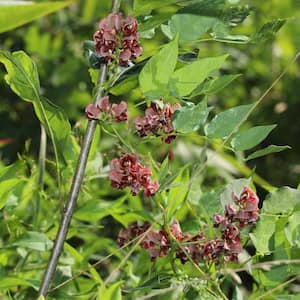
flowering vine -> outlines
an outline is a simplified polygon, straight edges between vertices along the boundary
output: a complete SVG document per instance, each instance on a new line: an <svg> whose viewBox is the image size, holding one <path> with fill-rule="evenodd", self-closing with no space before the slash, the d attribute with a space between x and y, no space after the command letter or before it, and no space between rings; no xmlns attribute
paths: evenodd
<svg viewBox="0 0 300 300"><path fill-rule="evenodd" d="M111 118L116 122L127 121L128 117L127 107L127 103L124 101L122 101L118 104L113 103L115 104L110 105L109 96L104 96L106 97L103 97L95 104L92 103L87 106L85 110L86 116L89 119L99 119L103 116L107 116Z"/></svg>
<svg viewBox="0 0 300 300"><path fill-rule="evenodd" d="M144 190L144 196L148 197L156 193L159 187L158 182L152 180L151 177L152 173L150 168L141 164L138 158L137 154L131 153L133 154L125 154L120 158L115 158L110 162L110 166L109 179L110 177L112 187L118 189L123 189L127 187L130 187L132 195L136 195L141 188L145 189Z"/></svg>
<svg viewBox="0 0 300 300"><path fill-rule="evenodd" d="M180 105L181 104L177 103L172 106L169 104L163 104L162 99L160 99L158 103L152 102L150 107L145 110L145 117L137 117L134 122L137 130L138 135L141 137L150 136L148 135L162 136L162 141L168 144L172 142L176 137L174 129L172 125L172 116L175 110L180 109Z"/></svg>
<svg viewBox="0 0 300 300"><path fill-rule="evenodd" d="M149 252L151 261L155 261L157 257L161 257L167 255L172 247L172 240L176 240L175 248L176 258L184 264L190 259L197 264L200 260L205 261L219 263L222 261L237 261L238 254L242 252L242 246L240 238L240 229L253 224L258 220L258 204L259 200L257 196L249 187L245 187L239 198L233 194L234 203L238 206L237 210L230 205L226 205L222 215L214 215L213 220L215 227L220 229L219 236L212 239L208 240L203 232L192 235L189 233L183 233L178 221L174 221L170 226L169 233L165 229L155 230L148 230L151 224L147 223L140 225L136 222L129 225L128 229L121 229L117 240L120 246L122 246L134 238L144 233L146 233L141 243L141 247Z"/></svg>
<svg viewBox="0 0 300 300"><path fill-rule="evenodd" d="M135 18L129 16L124 19L121 13L110 13L106 18L102 19L99 23L99 30L95 32L94 36L94 40L96 48L96 54L105 61L107 62L111 61L114 55L121 66L126 66L131 59L140 56L143 50L141 46L139 45L137 27L138 29L138 24Z"/></svg>

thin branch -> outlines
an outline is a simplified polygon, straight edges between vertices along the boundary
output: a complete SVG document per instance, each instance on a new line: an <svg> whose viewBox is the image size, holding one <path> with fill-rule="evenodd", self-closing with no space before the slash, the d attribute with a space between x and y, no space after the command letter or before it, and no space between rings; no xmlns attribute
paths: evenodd
<svg viewBox="0 0 300 300"><path fill-rule="evenodd" d="M91 265L86 269L79 272L70 278L54 287L48 292L52 292L58 289L74 280L80 276L84 274L90 270L91 268L95 268L99 266L99 265L103 263L111 257L115 255L122 250L137 241L137 245L138 244L141 242L139 240L141 236L140 235L138 236L127 243L123 245L123 246L112 252L105 257L99 260L95 263ZM133 248L137 247L134 244ZM148 231L149 230L145 231L148 232Z"/></svg>
<svg viewBox="0 0 300 300"><path fill-rule="evenodd" d="M65 239L67 235L72 217L76 204L80 189L83 179L87 161L90 149L94 134L97 124L97 120L89 120L87 128L85 134L79 157L76 170L73 179L68 201L64 209L59 228L47 267L45 271L44 276L38 293L39 297L41 295L46 296L47 294L53 277L58 263L59 258L62 252ZM95 103L104 95L103 84L105 83L107 76L107 65L103 64L100 68L100 73L98 85L98 89L95 101ZM112 5L112 12L116 13L118 11L120 4L120 0L113 0Z"/></svg>
<svg viewBox="0 0 300 300"><path fill-rule="evenodd" d="M283 288L296 280L300 278L300 275L298 275L294 277L270 290L269 290L263 294L256 298L256 300L260 300L263 299L267 296L272 294L276 291Z"/></svg>
<svg viewBox="0 0 300 300"><path fill-rule="evenodd" d="M274 87L282 78L288 71L291 66L295 63L300 56L300 52L298 52L285 68L272 83L269 87L260 97L254 104L247 114L245 116L234 129L235 130L232 130L230 134L227 136L222 145L224 146L227 143L234 133L237 127L238 129L248 118L251 114L256 108L264 99Z"/></svg>

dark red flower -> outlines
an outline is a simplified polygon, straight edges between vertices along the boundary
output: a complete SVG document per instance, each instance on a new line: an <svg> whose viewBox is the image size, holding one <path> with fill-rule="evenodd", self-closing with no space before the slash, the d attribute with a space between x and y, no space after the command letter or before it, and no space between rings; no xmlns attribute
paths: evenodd
<svg viewBox="0 0 300 300"><path fill-rule="evenodd" d="M138 23L137 23L136 19L130 16L129 16L124 20L123 21L122 32L123 32L125 36L129 36L135 33L136 33L138 27Z"/></svg>
<svg viewBox="0 0 300 300"><path fill-rule="evenodd" d="M151 261L155 261L157 257L161 257L166 255L168 252L170 248L170 241L168 236L165 230L156 231L152 230L146 234L146 235L141 244L141 247L145 249L149 252L151 259Z"/></svg>
<svg viewBox="0 0 300 300"><path fill-rule="evenodd" d="M88 119L99 119L100 113L102 112L111 117L117 122L125 121L128 119L127 110L127 103L123 101L120 102L122 103L116 104L112 104L112 106L110 106L109 96L105 96L99 99L98 99L96 104L89 104L86 108L86 115Z"/></svg>
<svg viewBox="0 0 300 300"><path fill-rule="evenodd" d="M175 139L176 137L172 124L172 116L175 110L178 109L178 105L171 106L168 104L163 105L163 102L161 107L156 103L151 103L151 106L145 110L145 117L137 117L134 122L137 132L140 137L144 137L152 134L156 136L163 136L162 140L166 143L169 143Z"/></svg>
<svg viewBox="0 0 300 300"><path fill-rule="evenodd" d="M111 108L110 109L110 105L109 96L105 96L103 97L97 101L97 106L99 107L101 111L105 112L109 112Z"/></svg>
<svg viewBox="0 0 300 300"><path fill-rule="evenodd" d="M130 187L132 195L136 195L141 188L145 189L144 190L144 196L148 197L156 193L160 185L156 182L151 180L151 176L152 174L150 168L142 165L139 161L137 155L133 153L134 154L125 154L120 159L116 158L111 161L110 166L109 179L110 177L112 187L118 189L122 189L126 187Z"/></svg>
<svg viewBox="0 0 300 300"><path fill-rule="evenodd" d="M89 104L85 109L86 117L90 120L94 120L99 119L99 114L100 116L101 110L99 108L99 107L94 104Z"/></svg>
<svg viewBox="0 0 300 300"><path fill-rule="evenodd" d="M141 55L142 51L142 47L140 47L138 40L138 36L137 29L138 25L136 19L130 16L125 19L124 20L121 13L115 14L110 14L99 22L99 30L95 32L94 37L95 46L97 55L101 58L108 62L112 59L113 55L116 51L116 49L120 49L120 54L118 58L120 65L127 65L131 58L136 58Z"/></svg>
<svg viewBox="0 0 300 300"><path fill-rule="evenodd" d="M118 104L112 104L111 111L113 117L116 122L126 121L128 119L127 108L127 103L124 101L122 101Z"/></svg>

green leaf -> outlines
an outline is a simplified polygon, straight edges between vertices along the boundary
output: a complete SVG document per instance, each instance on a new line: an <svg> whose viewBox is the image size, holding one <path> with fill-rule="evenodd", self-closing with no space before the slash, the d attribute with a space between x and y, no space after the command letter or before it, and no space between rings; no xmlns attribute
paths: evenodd
<svg viewBox="0 0 300 300"><path fill-rule="evenodd" d="M142 32L151 30L155 28L169 19L172 15L172 13L164 13L153 16L147 16L143 22L139 23L139 33L141 34Z"/></svg>
<svg viewBox="0 0 300 300"><path fill-rule="evenodd" d="M28 281L24 279L16 277L2 277L4 278L0 278L0 290L4 290L12 288L19 286L22 286L29 287L33 285Z"/></svg>
<svg viewBox="0 0 300 300"><path fill-rule="evenodd" d="M234 149L238 151L242 151L250 149L254 147L264 140L269 134L277 125L269 125L267 126L258 126L251 128L248 130L244 132L238 133L233 139L232 138L231 145Z"/></svg>
<svg viewBox="0 0 300 300"><path fill-rule="evenodd" d="M179 10L179 13L188 13L197 15L208 16L213 16L220 17L224 9L225 3L226 5L226 0L198 0L194 1L191 1L191 4Z"/></svg>
<svg viewBox="0 0 300 300"><path fill-rule="evenodd" d="M237 130L241 126L243 121L247 116L252 109L255 104L251 104L247 105L243 105L234 107L224 111L216 115L212 120L205 128L205 132L208 137L215 138L220 138L224 139Z"/></svg>
<svg viewBox="0 0 300 300"><path fill-rule="evenodd" d="M269 254L270 252L270 246L269 248L270 241L275 232L275 226L277 218L277 216L275 216L261 215L259 218L258 223L255 228L254 232L249 234L250 237L258 253L263 254Z"/></svg>
<svg viewBox="0 0 300 300"><path fill-rule="evenodd" d="M105 217L114 213L119 214L124 213L126 209L121 207L121 202L114 202L114 203L97 199L98 200L94 200L90 201L83 206L78 209L77 210L74 215L75 218L82 221L86 221L95 222L100 220Z"/></svg>
<svg viewBox="0 0 300 300"><path fill-rule="evenodd" d="M3 181L0 182L0 209L4 207L9 197L12 193L14 188L15 187L19 185L20 181L18 178L12 178L14 179L10 179Z"/></svg>
<svg viewBox="0 0 300 300"><path fill-rule="evenodd" d="M169 85L171 90L174 95L180 96L184 96L188 95L200 84L214 71L220 68L224 62L228 55L223 55L223 56L204 58L194 62L186 66L175 71L170 80L170 84Z"/></svg>
<svg viewBox="0 0 300 300"><path fill-rule="evenodd" d="M100 300L122 300L121 290L120 287L123 283L123 281L120 281L113 284L108 288L107 289L104 285L100 288L99 293L97 299Z"/></svg>
<svg viewBox="0 0 300 300"><path fill-rule="evenodd" d="M263 25L262 28L257 31L251 38L251 42L256 43L260 42L264 42L268 40L273 38L283 25L285 24L286 20L284 19L276 19L272 20Z"/></svg>
<svg viewBox="0 0 300 300"><path fill-rule="evenodd" d="M299 228L300 195L300 190L293 189L288 187L283 187L267 195L263 203L263 208L261 209L260 216L258 223L253 233L250 234L253 243L259 253L263 254L267 254L274 250L283 250L287 247L286 243L288 242L292 245L297 242L299 235L296 230L300 229ZM275 243L273 246L274 249L270 249L271 239L273 234ZM278 255L283 255L279 253Z"/></svg>
<svg viewBox="0 0 300 300"><path fill-rule="evenodd" d="M291 149L291 147L286 145L285 146L269 145L269 146L263 149L256 151L245 158L246 161L249 160L261 157L269 154L274 153L280 152L289 149Z"/></svg>
<svg viewBox="0 0 300 300"><path fill-rule="evenodd" d="M137 15L138 14L147 13L153 11L151 10L156 9L160 7L175 3L181 1L179 0L163 0L165 1L157 0L134 0L134 4L133 9Z"/></svg>
<svg viewBox="0 0 300 300"><path fill-rule="evenodd" d="M50 240L48 238L45 234L38 232L31 231L27 231L16 240L12 245L15 246L22 247L34 250L41 251L47 251L52 248L53 244L54 243Z"/></svg>
<svg viewBox="0 0 300 300"><path fill-rule="evenodd" d="M268 195L264 201L262 211L263 213L272 214L289 214L294 211L299 211L300 209L300 192L299 190L288 187L283 187L269 194Z"/></svg>
<svg viewBox="0 0 300 300"><path fill-rule="evenodd" d="M50 137L52 142L57 163L58 164L59 153L63 153L66 161L71 160L75 158L76 150L73 142L71 138L71 128L65 113L58 107L45 98L40 95L40 87L39 78L36 66L32 60L23 51L19 51L11 53L7 51L0 51L0 60L5 66L7 73L5 79L15 93L25 101L33 103L34 108L37 116L41 122L45 127L47 132ZM70 156L72 152L75 156Z"/></svg>
<svg viewBox="0 0 300 300"><path fill-rule="evenodd" d="M2 209L5 205L9 198L13 193L15 189L16 188L17 188L22 184L24 184L24 169L25 165L20 161L17 161L17 162L11 165L4 167L0 170L0 209Z"/></svg>
<svg viewBox="0 0 300 300"><path fill-rule="evenodd" d="M233 81L237 78L241 76L241 74L236 74L234 75L224 75L211 81L211 82L208 86L203 92L204 94L209 95L217 94L219 92L223 89Z"/></svg>
<svg viewBox="0 0 300 300"><path fill-rule="evenodd" d="M142 70L139 76L139 81L143 94L153 99L158 98L166 94L167 94L167 88L169 80L175 68L177 62L178 50L178 39L176 38L175 40L169 43L162 48L159 52L149 60Z"/></svg>
<svg viewBox="0 0 300 300"><path fill-rule="evenodd" d="M196 40L199 38L209 30L217 23L221 21L214 17L196 15L194 14L186 14L180 13L182 14L175 14L171 19L169 24L171 33L173 37L177 34L179 34L179 41L191 41Z"/></svg>
<svg viewBox="0 0 300 300"><path fill-rule="evenodd" d="M36 3L28 1L22 1L20 4L20 1L10 1L10 3L6 5L0 4L0 33L10 30L29 22L33 20L48 14L59 10L71 4L74 1L55 1L39 3Z"/></svg>
<svg viewBox="0 0 300 300"><path fill-rule="evenodd" d="M176 211L180 208L186 196L189 189L188 180L189 182L189 171L187 167L187 165L179 174L176 178L172 183L172 186L170 186L170 191L168 195L168 201L166 211L167 216L167 220L171 220L171 219Z"/></svg>
<svg viewBox="0 0 300 300"><path fill-rule="evenodd" d="M135 75L130 76L123 80L119 83L110 88L109 91L112 94L117 96L126 94L132 92L138 85L138 75L134 74Z"/></svg>
<svg viewBox="0 0 300 300"><path fill-rule="evenodd" d="M295 246L299 248L300 248L300 211L298 211L294 213L288 218L288 223L285 229L286 236L291 246Z"/></svg>
<svg viewBox="0 0 300 300"><path fill-rule="evenodd" d="M172 124L175 130L176 131L182 133L190 133L194 131L197 131L207 118L209 111L209 110L207 106L206 100L203 100L195 106L193 103L193 105L181 107L180 109L175 111L172 120Z"/></svg>

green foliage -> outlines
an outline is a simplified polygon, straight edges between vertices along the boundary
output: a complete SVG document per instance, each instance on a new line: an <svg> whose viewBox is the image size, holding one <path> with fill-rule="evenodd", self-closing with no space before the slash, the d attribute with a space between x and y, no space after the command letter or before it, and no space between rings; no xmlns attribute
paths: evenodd
<svg viewBox="0 0 300 300"><path fill-rule="evenodd" d="M237 74L235 75L224 75L215 79L211 81L210 82L207 87L203 90L203 93L207 95L212 95L217 93L221 91L222 90L233 81L239 77L241 76L241 74Z"/></svg>
<svg viewBox="0 0 300 300"><path fill-rule="evenodd" d="M158 98L167 94L168 90L168 83L173 72L177 62L178 50L178 40L174 39L173 41L163 47L158 54L157 54L150 59L142 70L139 76L139 80L142 91L145 95L152 99Z"/></svg>
<svg viewBox="0 0 300 300"><path fill-rule="evenodd" d="M264 42L272 38L274 38L275 34L279 31L281 27L285 24L286 20L282 19L277 19L266 23L253 35L251 41L254 43L260 42Z"/></svg>
<svg viewBox="0 0 300 300"><path fill-rule="evenodd" d="M12 53L12 54L6 51L0 51L0 60L5 66L7 71L7 75L5 75L5 80L11 87L13 91L25 101L31 102L33 105L37 116L46 129L52 141L56 158L58 160L60 152L64 157L65 161L72 160L76 152L73 148L73 144L70 134L71 128L68 120L63 110L58 107L45 98L41 96L38 72L35 64L24 52L20 51Z"/></svg>
<svg viewBox="0 0 300 300"><path fill-rule="evenodd" d="M97 299L109 300L120 300L122 299L120 286L124 283L122 282L116 282L108 288L103 287L99 290L99 294Z"/></svg>
<svg viewBox="0 0 300 300"><path fill-rule="evenodd" d="M208 116L209 110L207 107L207 104L205 100L204 100L195 105L192 103L179 109L175 111L173 118L172 124L174 128L177 132L184 133L190 133L199 129L201 125L203 125L206 120L207 116Z"/></svg>
<svg viewBox="0 0 300 300"><path fill-rule="evenodd" d="M268 196L264 201L263 207L261 211L261 217L258 224L257 228L255 230L250 236L257 250L261 254L267 254L276 249L270 249L271 238L274 236L275 242L283 232L288 235L288 239L290 242L290 247L294 245L295 241L292 237L293 235L295 238L295 233L294 228L296 228L299 223L295 223L295 219L300 209L300 191L287 187L283 187L268 195ZM283 225L289 224L286 230L283 229L283 231L275 227L283 220ZM290 221L292 222L290 225Z"/></svg>
<svg viewBox="0 0 300 300"><path fill-rule="evenodd" d="M269 154L274 153L280 152L292 148L289 146L281 146L271 145L263 149L259 150L256 151L248 156L247 156L245 160L248 160L258 158Z"/></svg>
<svg viewBox="0 0 300 300"><path fill-rule="evenodd" d="M298 48L299 26L290 27L296 20L289 19L282 33L277 34L287 18L296 13L290 1L271 4L274 20L264 23L270 12L270 4L256 1L258 8L254 10L240 1L210 0L185 1L125 0L121 3L122 13L138 16L140 36L144 53L135 64L124 68L115 68L104 88L112 103L127 101L130 121L113 125L106 120L98 126L92 144L78 202L54 279L47 299L143 299L147 298L172 299L226 299L233 291L233 299L256 298L296 299L295 291L299 286L298 281L288 282L299 276L300 216L299 190L286 187L274 188L289 182L298 182L296 138L291 139L289 134L300 128L298 123L296 65L275 87L270 100L259 104L255 101ZM16 95L2 85L0 114L4 125L1 130L0 193L0 299L35 299L67 199L86 125L83 114L85 106L92 101L99 77L99 58L94 54L94 41L81 42L92 38L96 22L109 13L110 1L77 1L69 10L2 35L3 39L0 61L6 70L5 80ZM120 249L117 244L118 231L134 222L149 222L154 230L164 230L169 234L173 220L179 220L185 234L206 233L206 241L222 235L213 226L213 214L222 214L227 204L235 206L232 194L240 195L245 186L257 187L261 207L259 219L249 232L241 228L241 240L244 247L239 263L216 264L208 260L195 265L189 260L183 265L175 256L178 240L171 238L170 252L152 262L138 237ZM133 197L130 192L112 189L108 177L111 159L127 152L137 152L142 165L150 166L153 179L160 183L159 191L149 199L140 193ZM171 118L176 139L166 146L158 136L140 138L134 133L133 118L144 113L151 100L160 99L171 104L178 102L182 105ZM43 2L0 7L0 33L71 4L71 2ZM52 143L38 160L39 123L44 125ZM243 280L237 287L241 270L248 273L246 294ZM271 144L288 144L292 140L296 150L275 154L291 147ZM263 142L263 146L251 154L247 151ZM263 197L265 188L274 192ZM24 51L10 52L24 47L31 58ZM255 125L279 123L277 128L269 135L276 125Z"/></svg>
<svg viewBox="0 0 300 300"><path fill-rule="evenodd" d="M188 95L200 84L214 71L220 68L224 62L228 55L222 55L224 56L204 58L196 61L184 67L177 70L173 74L170 79L170 89L172 94L176 96L184 96Z"/></svg>
<svg viewBox="0 0 300 300"><path fill-rule="evenodd" d="M224 111L216 115L209 124L205 127L205 131L206 135L212 138L220 138L225 139L238 130L242 123L248 115L253 108L254 104L249 104L247 105L237 106Z"/></svg>
<svg viewBox="0 0 300 300"><path fill-rule="evenodd" d="M24 248L26 248L39 251L47 251L51 249L53 245L52 241L48 239L46 235L38 232L28 231L22 235L18 237L18 239L13 242L12 246L16 246Z"/></svg>
<svg viewBox="0 0 300 300"><path fill-rule="evenodd" d="M4 4L0 3L0 33L13 29L19 26L27 23L31 21L40 17L59 10L65 7L70 5L73 1L65 1L55 2L55 1L39 3L20 1L10 1L9 5L8 3Z"/></svg>
<svg viewBox="0 0 300 300"><path fill-rule="evenodd" d="M172 36L175 36L175 34L179 34L180 41L191 41L196 40L199 38L216 24L218 21L216 18L212 17L193 15L195 14L186 14L180 13L182 14L177 14L172 17L169 24Z"/></svg>
<svg viewBox="0 0 300 300"><path fill-rule="evenodd" d="M233 138L231 142L231 146L236 150L238 151L242 151L250 149L254 147L263 141L268 135L276 126L277 125L269 125L267 126L258 126L251 128L244 132L239 133Z"/></svg>

